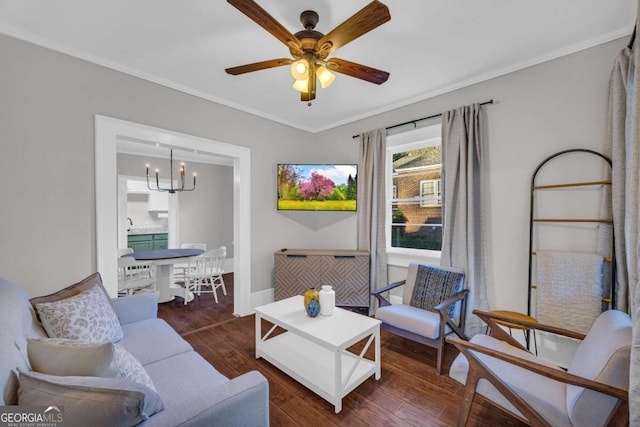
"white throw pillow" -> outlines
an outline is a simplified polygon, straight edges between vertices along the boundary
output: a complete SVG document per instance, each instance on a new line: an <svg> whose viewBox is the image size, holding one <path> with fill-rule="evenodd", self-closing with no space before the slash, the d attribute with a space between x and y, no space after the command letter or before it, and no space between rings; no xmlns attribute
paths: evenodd
<svg viewBox="0 0 640 427"><path fill-rule="evenodd" d="M123 338L123 332L116 314L104 293L99 287L95 286L75 296L53 302L37 303L36 307L43 325L49 337L56 338L66 338L92 342L116 342Z"/></svg>
<svg viewBox="0 0 640 427"><path fill-rule="evenodd" d="M30 365L32 370L46 374L60 376L82 376L115 377L119 374L114 363L114 344L109 342L97 343L61 338L40 338L27 340L27 352Z"/></svg>
<svg viewBox="0 0 640 427"><path fill-rule="evenodd" d="M118 344L114 344L114 361L121 378L144 385L155 391L157 391L150 377L140 362L123 347Z"/></svg>
<svg viewBox="0 0 640 427"><path fill-rule="evenodd" d="M94 343L72 339L58 338L28 339L28 358L34 371L46 374L60 376L80 376L117 377L144 385L155 391L155 387L151 379L140 362L124 348L120 344L106 343Z"/></svg>

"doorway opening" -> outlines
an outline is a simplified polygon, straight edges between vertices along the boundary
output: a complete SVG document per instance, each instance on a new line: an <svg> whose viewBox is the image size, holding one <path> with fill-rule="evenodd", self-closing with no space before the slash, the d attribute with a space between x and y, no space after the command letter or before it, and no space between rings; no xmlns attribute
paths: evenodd
<svg viewBox="0 0 640 427"><path fill-rule="evenodd" d="M137 150L147 154L157 148L177 148L187 152L200 162L205 158L212 159L233 167L233 233L234 315L244 316L252 313L251 294L250 208L250 149L230 144L100 115L95 115L96 220L96 248L97 270L102 276L105 287L112 297L117 294L118 200L117 179L117 155L119 148L128 152Z"/></svg>

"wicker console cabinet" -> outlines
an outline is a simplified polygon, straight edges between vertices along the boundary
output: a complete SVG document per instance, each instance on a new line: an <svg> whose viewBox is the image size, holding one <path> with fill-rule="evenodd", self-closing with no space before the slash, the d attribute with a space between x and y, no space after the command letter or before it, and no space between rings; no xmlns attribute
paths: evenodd
<svg viewBox="0 0 640 427"><path fill-rule="evenodd" d="M321 250L289 249L275 252L275 282L274 297L276 301L296 295L301 295L308 289L312 287L320 290L322 285L332 285L336 295L336 305L354 307L369 307L370 303L369 272L369 255L368 251L346 250Z"/></svg>

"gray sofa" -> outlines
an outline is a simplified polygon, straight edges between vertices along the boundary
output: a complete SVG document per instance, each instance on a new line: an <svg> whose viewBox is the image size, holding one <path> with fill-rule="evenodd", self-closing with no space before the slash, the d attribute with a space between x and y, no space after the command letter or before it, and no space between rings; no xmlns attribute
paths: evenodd
<svg viewBox="0 0 640 427"><path fill-rule="evenodd" d="M252 371L231 380L222 375L204 359L163 320L157 318L157 298L153 293L113 299L112 302L125 335L118 343L139 360L151 378L164 405L164 410L156 413L141 424L145 426L208 426L212 425L231 426L265 426L269 424L268 382L258 371ZM0 405L18 405L19 371L30 372L30 367L26 351L27 338L47 337L29 300L27 292L17 285L0 277L0 391ZM67 418L64 425L73 425L72 420Z"/></svg>

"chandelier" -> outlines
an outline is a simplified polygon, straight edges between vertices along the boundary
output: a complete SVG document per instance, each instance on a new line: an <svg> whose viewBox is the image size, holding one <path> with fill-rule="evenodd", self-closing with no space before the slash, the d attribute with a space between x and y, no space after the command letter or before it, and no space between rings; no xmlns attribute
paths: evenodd
<svg viewBox="0 0 640 427"><path fill-rule="evenodd" d="M164 188L160 186L159 181L159 169L155 168L155 175L156 187L152 188L149 181L149 174L150 166L148 163L146 166L146 170L147 186L149 190L163 192L167 192L173 194L177 192L190 191L195 190L196 182L196 173L193 173L193 188L185 188L185 164L181 162L180 171L180 186L175 188L173 187L174 183L173 176L173 151L174 150L170 149L170 184L169 188Z"/></svg>

